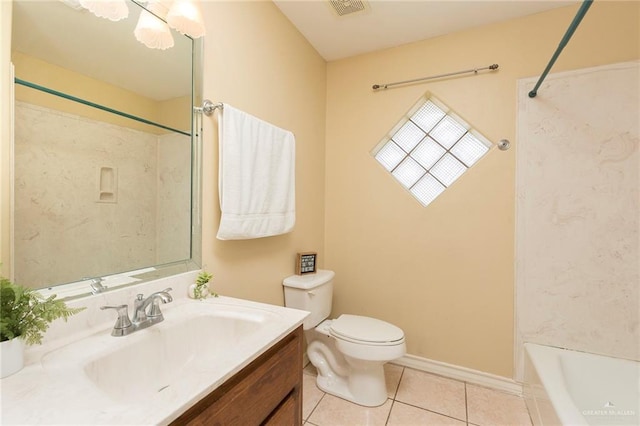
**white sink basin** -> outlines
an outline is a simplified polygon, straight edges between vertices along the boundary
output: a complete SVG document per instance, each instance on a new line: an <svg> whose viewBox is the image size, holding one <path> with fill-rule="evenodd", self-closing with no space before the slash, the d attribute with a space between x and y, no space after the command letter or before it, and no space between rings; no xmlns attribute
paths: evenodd
<svg viewBox="0 0 640 426"><path fill-rule="evenodd" d="M92 361L84 366L84 372L95 385L114 399L126 401L147 400L150 394L164 391L187 373L189 369L196 370L204 364L214 362L230 349L235 347L254 333L259 332L269 313L260 311L251 313L220 309L215 311L193 315L174 315L176 310L170 311L165 316L172 316L163 322L135 333L137 338L111 352ZM134 334L117 339L134 338Z"/></svg>
<svg viewBox="0 0 640 426"><path fill-rule="evenodd" d="M133 403L141 401L148 401L150 397L167 390L181 381L206 370L215 363L224 363L237 348L265 329L276 314L265 310L235 306L191 302L172 306L163 304L165 321L123 337L111 337L108 330L46 354L42 359L44 370L55 371L74 369L76 374L83 374L93 386L114 400L123 403ZM79 354L84 354L82 361L77 359Z"/></svg>

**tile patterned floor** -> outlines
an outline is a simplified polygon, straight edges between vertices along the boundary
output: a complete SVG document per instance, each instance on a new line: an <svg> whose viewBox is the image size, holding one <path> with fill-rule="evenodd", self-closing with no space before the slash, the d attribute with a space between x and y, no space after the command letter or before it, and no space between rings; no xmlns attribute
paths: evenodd
<svg viewBox="0 0 640 426"><path fill-rule="evenodd" d="M523 399L517 396L412 369L391 364L385 364L385 372L388 394L387 402L379 407L363 407L325 393L317 388L315 381L315 370L310 363L304 370L303 379L303 418L307 426L357 426L361 425L382 426L430 426L531 426L531 421Z"/></svg>

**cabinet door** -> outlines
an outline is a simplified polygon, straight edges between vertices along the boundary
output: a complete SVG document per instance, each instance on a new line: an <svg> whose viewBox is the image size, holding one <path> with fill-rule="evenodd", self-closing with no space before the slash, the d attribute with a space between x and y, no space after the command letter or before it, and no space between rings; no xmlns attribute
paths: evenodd
<svg viewBox="0 0 640 426"><path fill-rule="evenodd" d="M196 404L172 423L172 425L232 425L249 426L262 424L282 407L284 419L288 415L296 420L286 425L301 425L302 341L302 328L299 327L230 379ZM293 404L294 414L287 414L291 408L289 404ZM291 402L286 402L291 397Z"/></svg>
<svg viewBox="0 0 640 426"><path fill-rule="evenodd" d="M301 421L300 418L299 408L301 396L300 388L296 388L286 398L263 424L265 426L286 426L299 425Z"/></svg>

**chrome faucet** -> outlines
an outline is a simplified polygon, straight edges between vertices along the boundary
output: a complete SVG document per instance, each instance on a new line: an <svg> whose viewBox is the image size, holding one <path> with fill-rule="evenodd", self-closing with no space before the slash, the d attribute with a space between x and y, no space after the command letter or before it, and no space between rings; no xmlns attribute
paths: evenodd
<svg viewBox="0 0 640 426"><path fill-rule="evenodd" d="M134 302L134 313L133 322L134 324L155 319L157 323L163 320L163 316L159 306L159 300L163 303L168 303L172 301L172 296L167 292L172 291L172 287L152 294L145 299L144 298L143 294L138 294L136 299ZM151 305L148 315L147 313L147 309Z"/></svg>
<svg viewBox="0 0 640 426"><path fill-rule="evenodd" d="M151 294L146 299L142 294L138 294L134 304L134 313L133 320L130 320L128 314L128 305L108 306L103 306L99 309L115 309L118 313L118 317L112 331L112 336L124 336L143 329L160 322L164 319L163 315L160 309L159 303L170 303L173 299L169 292L173 288L167 288L165 290Z"/></svg>
<svg viewBox="0 0 640 426"><path fill-rule="evenodd" d="M87 277L86 276L83 280L87 279L91 279L90 287L91 289L92 294L98 294L106 290L108 286L105 286L101 283L105 280L104 279L100 277L91 278Z"/></svg>

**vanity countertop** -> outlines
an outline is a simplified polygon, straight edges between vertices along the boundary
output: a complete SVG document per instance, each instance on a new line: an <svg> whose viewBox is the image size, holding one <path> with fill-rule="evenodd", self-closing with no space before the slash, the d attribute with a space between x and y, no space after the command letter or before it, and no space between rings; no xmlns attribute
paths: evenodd
<svg viewBox="0 0 640 426"><path fill-rule="evenodd" d="M307 316L308 312L222 296L201 301L180 297L162 307L166 321L124 337L112 337L110 333L114 320L112 311L107 323L94 324L82 333L75 333L73 337L63 336L39 346L28 348L25 366L20 372L0 380L2 405L1 423L5 425L22 424L50 424L117 425L168 424L201 399L219 386L300 325ZM194 313L193 320L198 321L198 315L206 315L208 310L251 315L262 318L259 330L214 350L215 355L209 359L196 359L179 371L171 371L171 361L161 369L175 376L170 385L139 397L135 388L137 377L132 377L114 384L122 386L122 395L99 388L92 380L89 365L101 356L159 332L155 327L171 327L177 316L187 312ZM207 340L208 347L216 347L216 332L208 333L200 331L198 337ZM154 377L155 372L141 371L140 378ZM88 303L94 305L105 301L98 299ZM65 329L58 325L57 334ZM178 292L186 295L184 286ZM135 372L126 375L136 376ZM90 306L87 311L96 307Z"/></svg>

